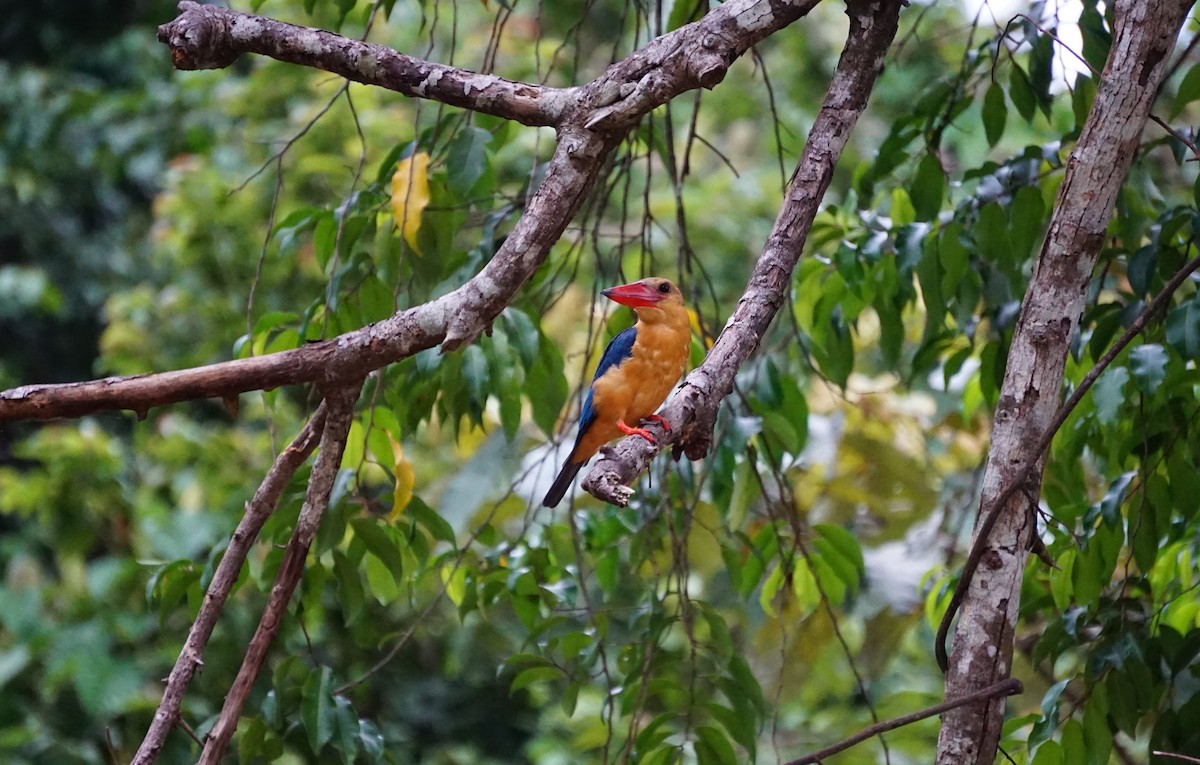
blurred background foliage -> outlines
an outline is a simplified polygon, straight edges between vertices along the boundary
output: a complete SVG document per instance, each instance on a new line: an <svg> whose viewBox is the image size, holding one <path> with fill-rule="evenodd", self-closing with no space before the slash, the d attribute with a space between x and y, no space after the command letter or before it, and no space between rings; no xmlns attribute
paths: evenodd
<svg viewBox="0 0 1200 765"><path fill-rule="evenodd" d="M941 700L931 641L968 538L989 424L1018 307L1069 153L1095 91L1095 74L1048 35L1056 33L1099 69L1112 28L1103 5L1013 4L973 7L916 1L903 13L900 39L838 170L782 315L723 410L714 455L699 464L658 462L626 511L580 496L552 513L537 505L571 437L568 422L604 341L632 318L597 302L598 288L651 273L677 278L696 312L695 362L731 312L769 228L845 34L843 7L829 2L734 65L723 84L655 111L616 153L584 212L487 338L457 354L421 353L370 378L330 509L268 671L257 683L231 755L237 762L636 763L787 761L869 724ZM171 369L278 350L355 328L458 287L493 254L522 210L554 142L551 134L416 101L257 57L216 72L174 73L153 29L175 14L168 1L6 4L0 29L0 387ZM310 390L244 395L236 413L214 402L0 429L0 760L33 764L127 761L137 747L227 538L264 471L316 404ZM1003 748L1016 763L1147 762L1149 747L1200 756L1196 523L1200 300L1190 280L1072 416L1055 442L1043 495L1044 539L1060 568L1030 563L1017 639L1025 695L1012 700ZM448 64L561 86L585 82L642 42L702 14L706 4L356 2L352 0L264 0L245 9L363 37ZM1120 199L1067 372L1073 386L1195 249L1197 204L1189 125L1200 90L1189 23L1156 112L1180 132L1147 131ZM184 719L199 736L212 724L268 592L303 494L302 470L266 530L218 626L184 706ZM827 761L929 762L937 727L931 719ZM392 198L397 168L429 193L423 210ZM199 749L178 730L159 761L192 762Z"/></svg>

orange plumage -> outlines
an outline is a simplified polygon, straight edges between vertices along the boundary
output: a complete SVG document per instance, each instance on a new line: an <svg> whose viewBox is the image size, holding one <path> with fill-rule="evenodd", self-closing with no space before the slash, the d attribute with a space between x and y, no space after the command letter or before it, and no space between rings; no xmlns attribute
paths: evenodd
<svg viewBox="0 0 1200 765"><path fill-rule="evenodd" d="M605 296L634 309L638 317L636 325L618 334L605 350L582 410L575 446L543 502L549 508L557 505L579 471L601 446L623 434L637 434L654 441L649 432L636 425L652 417L685 370L690 346L690 320L679 289L667 279L649 278L641 281L604 290Z"/></svg>

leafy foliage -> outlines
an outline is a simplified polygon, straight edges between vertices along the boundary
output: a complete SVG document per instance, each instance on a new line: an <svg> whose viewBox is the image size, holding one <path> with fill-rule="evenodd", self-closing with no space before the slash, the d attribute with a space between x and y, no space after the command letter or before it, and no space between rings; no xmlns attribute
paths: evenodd
<svg viewBox="0 0 1200 765"><path fill-rule="evenodd" d="M1097 89L1093 72L1062 73L1057 20L1035 2L1027 19L965 31L956 9L940 4L910 10L871 109L842 162L793 283L790 309L740 375L705 463L658 463L629 510L602 506L582 494L565 513L537 509L579 387L605 340L630 318L591 312L591 286L652 272L678 277L696 313L695 359L732 309L778 205L782 159L796 155L838 48L834 8L820 7L802 35L776 35L713 91L654 113L622 146L577 225L488 335L459 354L426 351L373 375L362 398L333 498L295 602L234 742L238 762L743 762L788 757L939 698L929 643L962 544L1014 323L1071 149ZM74 55L8 54L0 94L8 116L0 156L0 235L13 256L0 265L1 380L4 385L171 368L282 350L362 326L458 287L494 255L540 176L550 137L496 120L435 108L261 59L212 73L169 73L146 17ZM144 422L112 416L0 434L0 760L30 764L129 759L153 713L161 686L254 483L314 403L308 390L245 396L237 416L206 402L151 412ZM1017 762L1109 762L1115 749L1198 754L1195 671L1200 649L1196 531L1198 294L1190 279L1068 420L1052 447L1043 493L1044 539L1059 569L1031 562L1021 606L1019 674L1029 690L1014 702L1003 746ZM657 19L618 3L542 6L275 1L257 3L262 13L361 35L373 11L371 39L506 76L569 84L588 80L638 42L706 12L681 2ZM1148 133L1120 198L1066 372L1074 387L1173 274L1196 254L1197 203L1188 145ZM282 558L302 496L302 473L263 532L188 693L183 717L202 736L212 723ZM1112 24L1096 2L1083 3L1080 55L1102 67ZM892 760L926 760L936 732L931 721L887 736ZM1200 88L1186 65L1167 84L1159 113L1191 118ZM193 760L193 742L175 733L161 762ZM878 746L830 760L884 759Z"/></svg>

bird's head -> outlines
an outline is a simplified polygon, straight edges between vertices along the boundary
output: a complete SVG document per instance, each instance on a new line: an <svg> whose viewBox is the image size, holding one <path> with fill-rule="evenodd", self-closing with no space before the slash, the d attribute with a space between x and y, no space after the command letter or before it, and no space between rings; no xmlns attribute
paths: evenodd
<svg viewBox="0 0 1200 765"><path fill-rule="evenodd" d="M640 320L649 322L664 321L682 317L686 321L686 312L681 291L669 279L652 277L635 282L605 289L601 293L615 302L634 308Z"/></svg>

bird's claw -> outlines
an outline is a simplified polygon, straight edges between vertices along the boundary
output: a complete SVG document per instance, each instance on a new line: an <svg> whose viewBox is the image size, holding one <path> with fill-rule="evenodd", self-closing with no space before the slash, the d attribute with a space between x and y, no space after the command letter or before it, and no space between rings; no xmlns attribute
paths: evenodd
<svg viewBox="0 0 1200 765"><path fill-rule="evenodd" d="M671 429L669 422L663 416L656 414L650 414L640 420L643 424L647 422L657 422L663 427L665 431L669 432Z"/></svg>
<svg viewBox="0 0 1200 765"><path fill-rule="evenodd" d="M617 427L626 435L637 435L642 437L653 445L658 446L656 438L646 429L638 427L632 427L628 425L622 420L618 420Z"/></svg>

